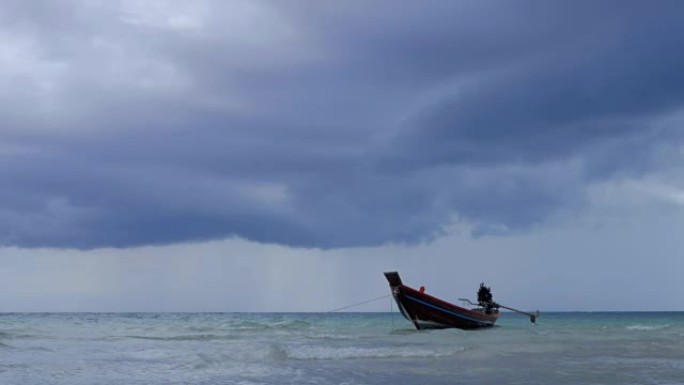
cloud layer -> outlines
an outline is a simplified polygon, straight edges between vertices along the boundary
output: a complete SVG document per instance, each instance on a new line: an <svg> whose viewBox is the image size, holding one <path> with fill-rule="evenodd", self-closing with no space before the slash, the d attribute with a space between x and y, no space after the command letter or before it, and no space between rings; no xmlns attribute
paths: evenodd
<svg viewBox="0 0 684 385"><path fill-rule="evenodd" d="M97 2L76 0L67 3L9 1L0 6L0 179L0 245L79 248L124 247L240 237L259 242L323 248L424 241L437 235L453 223L466 222L477 233L524 231L586 206L586 186L627 176L644 175L682 163L681 111L684 106L684 26L678 18L684 8L679 2L659 2L657 7L643 2L562 3L550 2L434 2L430 7L381 1L324 5L307 2L215 1L141 1Z"/></svg>

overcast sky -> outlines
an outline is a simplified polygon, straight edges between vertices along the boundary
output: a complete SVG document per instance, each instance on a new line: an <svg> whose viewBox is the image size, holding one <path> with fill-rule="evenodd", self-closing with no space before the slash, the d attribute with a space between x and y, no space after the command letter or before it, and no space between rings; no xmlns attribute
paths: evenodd
<svg viewBox="0 0 684 385"><path fill-rule="evenodd" d="M437 1L402 4L395 1L314 1L4 0L0 10L0 311L323 311L388 293L382 271L399 269L406 282L448 299L473 295L482 280L492 285L495 299L507 305L556 310L684 310L684 69L684 5L679 1ZM389 302L371 304L359 310L388 310Z"/></svg>

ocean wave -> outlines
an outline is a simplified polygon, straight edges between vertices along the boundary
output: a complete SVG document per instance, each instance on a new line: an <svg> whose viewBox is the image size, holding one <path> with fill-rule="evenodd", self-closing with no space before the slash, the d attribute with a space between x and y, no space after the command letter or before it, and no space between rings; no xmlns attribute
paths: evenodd
<svg viewBox="0 0 684 385"><path fill-rule="evenodd" d="M665 329L670 327L670 325L669 324L657 325L644 325L638 324L636 325L632 325L624 327L628 330L637 331L651 331Z"/></svg>
<svg viewBox="0 0 684 385"><path fill-rule="evenodd" d="M378 335L370 332L366 334L337 333L315 332L310 332L305 334L305 338L313 340L356 340L354 341L363 340L370 340L377 339ZM390 335L402 335L400 336L417 334L418 332L414 329L408 329L406 330L394 330L389 332Z"/></svg>
<svg viewBox="0 0 684 385"><path fill-rule="evenodd" d="M417 330L412 328L405 328L403 329L395 329L391 330L389 334L394 335L409 335L421 333Z"/></svg>
<svg viewBox="0 0 684 385"><path fill-rule="evenodd" d="M229 324L228 328L232 330L247 331L256 331L267 330L271 327L267 324L254 321L240 321L242 322L237 322Z"/></svg>
<svg viewBox="0 0 684 385"><path fill-rule="evenodd" d="M271 328L275 329L292 330L300 330L307 329L311 327L311 324L308 322L300 320L295 320L293 321L284 322L272 325L271 324Z"/></svg>
<svg viewBox="0 0 684 385"><path fill-rule="evenodd" d="M225 335L203 334L198 335L185 335L163 336L138 336L134 335L124 336L124 338L137 339L147 340L162 341L205 341L228 340L234 340L238 338L235 336Z"/></svg>
<svg viewBox="0 0 684 385"><path fill-rule="evenodd" d="M31 339L49 339L50 337L46 335L36 334L17 334L4 332L0 332L0 339L6 339L4 340L12 339L10 340Z"/></svg>
<svg viewBox="0 0 684 385"><path fill-rule="evenodd" d="M274 354L279 358L285 358L303 360L335 360L339 359L382 358L432 358L449 356L467 350L462 346L447 349L435 350L408 348L397 348L393 347L375 348L347 347L338 348L332 347L308 346L274 346Z"/></svg>
<svg viewBox="0 0 684 385"><path fill-rule="evenodd" d="M3 343L0 343L0 349L14 349L14 347Z"/></svg>
<svg viewBox="0 0 684 385"><path fill-rule="evenodd" d="M300 330L309 328L312 325L308 322L300 320L292 320L294 321L289 321L277 323L264 323L253 321L243 321L239 322L229 325L229 329L240 331L254 331L277 330Z"/></svg>
<svg viewBox="0 0 684 385"><path fill-rule="evenodd" d="M17 352L53 352L53 350L43 347L20 347L9 345L2 343L0 343L0 350L11 350Z"/></svg>
<svg viewBox="0 0 684 385"><path fill-rule="evenodd" d="M342 334L326 333L320 332L322 333L310 333L305 336L307 339L316 340L330 340L334 341L349 340L357 340L365 338L362 336L347 334Z"/></svg>

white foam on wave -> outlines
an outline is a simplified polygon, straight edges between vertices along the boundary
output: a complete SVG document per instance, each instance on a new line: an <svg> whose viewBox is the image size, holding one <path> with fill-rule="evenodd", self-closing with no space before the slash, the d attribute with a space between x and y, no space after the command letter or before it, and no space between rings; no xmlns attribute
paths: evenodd
<svg viewBox="0 0 684 385"><path fill-rule="evenodd" d="M631 325L626 327L627 330L640 331L651 331L664 329L669 327L670 325L669 324L657 325L644 325L639 324L635 325Z"/></svg>
<svg viewBox="0 0 684 385"><path fill-rule="evenodd" d="M408 348L398 348L394 347L378 348L344 347L338 348L314 346L287 346L282 348L284 354L287 358L307 360L323 360L346 359L371 358L395 358L399 357L416 358L432 358L448 356L466 350L463 346L439 350L435 350Z"/></svg>
<svg viewBox="0 0 684 385"><path fill-rule="evenodd" d="M334 334L332 333L312 333L306 335L307 338L315 340L355 340L359 338L359 336L355 335Z"/></svg>

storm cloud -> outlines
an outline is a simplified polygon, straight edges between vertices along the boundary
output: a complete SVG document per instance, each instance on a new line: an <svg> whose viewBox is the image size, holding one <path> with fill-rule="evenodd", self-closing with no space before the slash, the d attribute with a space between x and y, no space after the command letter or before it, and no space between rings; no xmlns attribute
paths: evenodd
<svg viewBox="0 0 684 385"><path fill-rule="evenodd" d="M439 236L456 224L467 224L476 235L528 231L584 209L590 185L682 165L684 89L684 27L681 2L513 2L499 1L404 4L388 1L321 3L290 1L133 1L103 2L75 1L5 1L0 7L0 240L1 246L82 248L121 247L201 241L238 237L264 243L327 248L420 242Z"/></svg>

